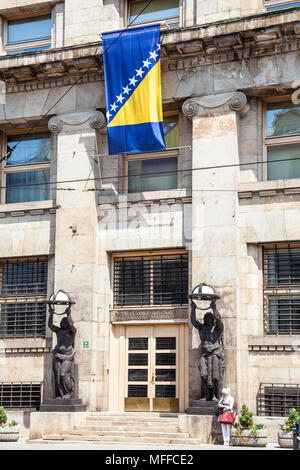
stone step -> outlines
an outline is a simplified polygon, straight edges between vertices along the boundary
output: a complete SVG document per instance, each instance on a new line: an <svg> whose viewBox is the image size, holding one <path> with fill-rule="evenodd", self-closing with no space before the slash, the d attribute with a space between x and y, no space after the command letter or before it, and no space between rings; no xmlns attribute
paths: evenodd
<svg viewBox="0 0 300 470"><path fill-rule="evenodd" d="M199 440L191 438L173 438L143 437L139 437L138 443L136 437L122 436L80 436L63 434L61 435L45 435L43 439L43 443L48 441L52 442L56 441L73 442L95 442L116 443L154 444L166 444L189 445L199 445Z"/></svg>
<svg viewBox="0 0 300 470"><path fill-rule="evenodd" d="M150 411L142 412L135 411L129 412L121 412L123 411L117 412L102 411L96 412L90 411L88 415L94 417L94 416L99 417L99 416L114 417L138 417L151 418L149 417L156 418L176 418L180 415L185 413L177 413L171 412L173 413L163 412L148 412Z"/></svg>
<svg viewBox="0 0 300 470"><path fill-rule="evenodd" d="M89 431L115 431L113 430L120 431L142 431L144 430L154 432L161 432L163 427L156 425L148 425L132 423L128 424L115 425L115 423L99 423L99 425L91 424L87 424L85 423L80 425L75 426L74 430ZM178 424L171 425L164 425L163 429L168 432L178 432Z"/></svg>
<svg viewBox="0 0 300 470"><path fill-rule="evenodd" d="M124 421L112 421L108 422L96 421L85 421L80 423L80 425L93 425L98 427L102 427L103 425L116 426L128 426L137 425L142 426L148 428L146 429L153 427L160 427L160 429L164 429L167 428L168 424L164 423L144 422ZM177 426L178 422L172 424L173 427Z"/></svg>
<svg viewBox="0 0 300 470"><path fill-rule="evenodd" d="M60 434L65 435L74 435L82 437L90 437L94 436L97 437L102 436L106 437L110 436L115 437L120 437L120 438L128 436L129 437L146 437L169 438L180 438L185 439L189 438L189 433L172 432L174 433L166 432L162 432L162 429L160 432L144 431L120 431L116 430L112 431L105 431L101 430L93 431L69 430Z"/></svg>
<svg viewBox="0 0 300 470"><path fill-rule="evenodd" d="M160 425L171 424L177 423L178 419L177 417L173 418L169 418L165 419L163 418L147 417L149 418L141 417L128 417L124 416L124 417L120 416L116 417L96 416L87 416L85 420L87 422L110 422L119 423L121 424L125 422L131 423L133 422L138 423L136 422L143 423L155 423Z"/></svg>
<svg viewBox="0 0 300 470"><path fill-rule="evenodd" d="M178 425L178 420L175 420L171 422L150 421L130 420L104 420L100 419L90 420L85 419L85 420L81 422L81 425L105 426L117 426L117 425L121 426L134 425L147 427L154 427L152 426L159 427L174 427Z"/></svg>

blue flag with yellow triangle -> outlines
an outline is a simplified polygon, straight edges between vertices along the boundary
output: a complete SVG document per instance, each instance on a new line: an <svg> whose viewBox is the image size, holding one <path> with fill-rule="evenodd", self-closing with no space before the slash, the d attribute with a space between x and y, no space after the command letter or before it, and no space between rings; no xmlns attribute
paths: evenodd
<svg viewBox="0 0 300 470"><path fill-rule="evenodd" d="M152 151L165 149L161 92L160 49L160 25L152 25L123 31L116 31L102 34L105 82L106 104L106 112L108 139L109 154L115 154Z"/></svg>

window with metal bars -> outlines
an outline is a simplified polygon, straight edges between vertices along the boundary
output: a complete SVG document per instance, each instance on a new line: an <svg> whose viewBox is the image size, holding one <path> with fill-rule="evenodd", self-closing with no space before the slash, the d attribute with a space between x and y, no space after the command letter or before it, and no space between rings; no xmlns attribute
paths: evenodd
<svg viewBox="0 0 300 470"><path fill-rule="evenodd" d="M275 244L264 247L264 312L265 334L300 334L300 244Z"/></svg>
<svg viewBox="0 0 300 470"><path fill-rule="evenodd" d="M289 409L294 408L300 413L300 384L275 384L261 383L259 389L257 396L257 416L279 416L283 417L289 415Z"/></svg>
<svg viewBox="0 0 300 470"><path fill-rule="evenodd" d="M187 304L188 286L188 254L170 255L166 255L131 257L116 257L114 263L114 306L118 307L131 306L162 305L180 305Z"/></svg>
<svg viewBox="0 0 300 470"><path fill-rule="evenodd" d="M14 338L23 337L45 337L46 314L47 284L48 261L47 257L40 257L38 258L20 258L16 259L0 260L0 337Z"/></svg>
<svg viewBox="0 0 300 470"><path fill-rule="evenodd" d="M0 383L0 406L11 409L39 409L41 401L41 390L42 384L35 382L8 383Z"/></svg>

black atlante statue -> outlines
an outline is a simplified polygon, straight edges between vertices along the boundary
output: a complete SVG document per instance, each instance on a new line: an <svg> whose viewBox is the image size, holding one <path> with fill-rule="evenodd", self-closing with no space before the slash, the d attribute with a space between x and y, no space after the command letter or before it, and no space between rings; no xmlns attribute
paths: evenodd
<svg viewBox="0 0 300 470"><path fill-rule="evenodd" d="M198 329L200 340L200 354L199 367L201 379L201 398L208 401L215 400L220 398L223 385L225 363L223 329L224 330L222 319L213 300L209 307L213 309L204 315L204 324L196 320L196 310L197 306L193 300L191 306L191 322L194 327Z"/></svg>
<svg viewBox="0 0 300 470"><path fill-rule="evenodd" d="M48 324L49 328L57 335L57 344L52 352L53 356L54 391L55 398L60 399L71 399L74 395L74 387L75 383L74 376L74 354L75 356L74 346L75 336L77 331L73 324L71 314L70 305L65 311L68 317L65 317L61 320L60 327L53 325L53 318L54 310L49 304L49 310L50 314Z"/></svg>

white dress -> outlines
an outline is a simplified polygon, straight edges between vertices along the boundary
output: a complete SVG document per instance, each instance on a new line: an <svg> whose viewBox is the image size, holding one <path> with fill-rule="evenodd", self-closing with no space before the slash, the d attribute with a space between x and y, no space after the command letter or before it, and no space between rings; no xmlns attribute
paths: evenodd
<svg viewBox="0 0 300 470"><path fill-rule="evenodd" d="M226 397L222 396L220 400L219 399L219 404L225 405L225 408L222 410L232 412L233 410L234 399L231 395L227 395ZM225 443L229 444L231 437L231 424L227 423L221 423L223 439L224 443Z"/></svg>

